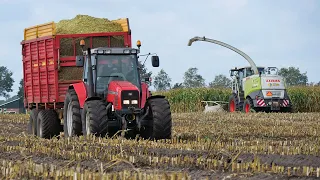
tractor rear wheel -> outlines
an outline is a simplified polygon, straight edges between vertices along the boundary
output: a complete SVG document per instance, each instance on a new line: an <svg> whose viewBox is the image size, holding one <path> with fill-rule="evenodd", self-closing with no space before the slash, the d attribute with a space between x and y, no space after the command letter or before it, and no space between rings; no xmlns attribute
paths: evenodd
<svg viewBox="0 0 320 180"><path fill-rule="evenodd" d="M30 135L31 134L37 136L37 118L38 114L41 109L39 110L40 109L35 109L35 108L31 110L30 115L28 127L28 131Z"/></svg>
<svg viewBox="0 0 320 180"><path fill-rule="evenodd" d="M231 112L239 111L239 106L238 99L236 95L237 94L232 94L229 99L228 109L230 113Z"/></svg>
<svg viewBox="0 0 320 180"><path fill-rule="evenodd" d="M172 120L170 106L169 101L163 98L155 98L153 99L149 99L147 102L145 107L149 109L149 113L146 118L150 123L147 124L149 125L144 125L141 129L140 133L142 138L149 139L171 139L172 135Z"/></svg>
<svg viewBox="0 0 320 180"><path fill-rule="evenodd" d="M64 103L64 111L63 115L64 123L64 135L65 137L78 136L82 135L82 124L81 119L80 106L79 102L78 97L74 89L69 89L67 92L66 97Z"/></svg>
<svg viewBox="0 0 320 180"><path fill-rule="evenodd" d="M82 114L82 120L83 134L86 135L94 134L97 136L105 136L107 131L108 125L107 113L106 106L104 102L100 100L93 100L85 102Z"/></svg>
<svg viewBox="0 0 320 180"><path fill-rule="evenodd" d="M248 98L244 101L243 108L243 112L247 113L252 112L256 112L256 109L255 111L252 99Z"/></svg>
<svg viewBox="0 0 320 180"><path fill-rule="evenodd" d="M57 113L55 110L47 109L46 110L42 110L38 113L37 122L37 136L38 136L42 138L46 138L48 139L54 136L58 136L60 132L61 126L61 124Z"/></svg>

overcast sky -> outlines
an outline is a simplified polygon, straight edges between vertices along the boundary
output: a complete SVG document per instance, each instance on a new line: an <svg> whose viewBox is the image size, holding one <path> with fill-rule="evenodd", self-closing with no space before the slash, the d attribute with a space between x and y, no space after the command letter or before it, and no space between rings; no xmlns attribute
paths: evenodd
<svg viewBox="0 0 320 180"><path fill-rule="evenodd" d="M214 44L203 42L196 42L191 47L187 46L188 40L195 36L204 36L225 42L240 49L249 55L257 65L266 66L287 67L292 66L299 67L302 72L307 72L310 81L320 82L319 72L320 62L320 19L320 0L314 0L192 0L164 0L160 1L136 0L95 0L85 1L81 0L71 1L54 0L50 1L30 0L0 0L0 42L1 52L0 65L8 67L14 74L14 92L10 95L15 95L18 90L19 82L22 77L22 59L20 43L23 39L23 30L27 27L52 21L57 22L62 19L69 19L74 17L78 14L84 14L111 19L128 17L130 22L133 44L139 39L142 43L142 53L157 53L160 58L160 68L152 68L150 59L146 64L149 70L156 74L162 68L168 73L174 83L183 81L183 74L189 67L197 67L207 83L213 80L215 75L222 74L229 76L229 69L238 66L245 66L250 65L241 56L230 50Z"/></svg>

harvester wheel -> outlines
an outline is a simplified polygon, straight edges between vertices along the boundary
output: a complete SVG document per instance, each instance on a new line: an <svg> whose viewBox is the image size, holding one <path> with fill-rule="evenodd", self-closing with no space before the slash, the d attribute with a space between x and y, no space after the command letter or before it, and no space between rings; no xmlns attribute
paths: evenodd
<svg viewBox="0 0 320 180"><path fill-rule="evenodd" d="M66 95L66 97L64 103L64 111L63 115L64 123L64 135L65 137L78 136L82 135L82 124L81 119L80 106L79 102L78 97L74 89L69 89Z"/></svg>
<svg viewBox="0 0 320 180"><path fill-rule="evenodd" d="M59 135L61 126L60 121L58 115L55 110L47 109L46 110L42 110L38 113L37 122L37 136L41 137L42 138L46 138L48 139L54 136L55 136Z"/></svg>
<svg viewBox="0 0 320 180"><path fill-rule="evenodd" d="M106 106L104 102L100 100L93 100L85 102L82 116L82 120L83 134L85 135L94 134L97 136L105 136L105 132L107 131L107 125L108 123ZM104 130L103 131L103 132L100 131Z"/></svg>
<svg viewBox="0 0 320 180"><path fill-rule="evenodd" d="M239 104L237 99L238 99L236 95L234 94L232 94L229 99L228 109L230 113L231 112L239 111Z"/></svg>
<svg viewBox="0 0 320 180"><path fill-rule="evenodd" d="M28 128L28 132L33 135L37 136L37 117L40 110L38 108L38 110L34 108L34 109L31 110L29 121Z"/></svg>
<svg viewBox="0 0 320 180"><path fill-rule="evenodd" d="M146 108L149 108L149 113L145 119L149 121L154 122L147 125L143 126L140 133L142 138L149 139L171 139L172 133L172 120L170 106L169 101L163 98L154 98L147 101Z"/></svg>
<svg viewBox="0 0 320 180"><path fill-rule="evenodd" d="M243 112L247 113L252 112L256 112L254 108L254 106L252 100L249 98L248 98L244 101L243 108Z"/></svg>

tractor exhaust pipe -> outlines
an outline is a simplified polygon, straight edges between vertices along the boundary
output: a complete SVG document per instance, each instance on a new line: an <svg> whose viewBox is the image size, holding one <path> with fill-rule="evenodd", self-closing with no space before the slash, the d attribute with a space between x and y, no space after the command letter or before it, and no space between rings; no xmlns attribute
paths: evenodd
<svg viewBox="0 0 320 180"><path fill-rule="evenodd" d="M92 67L91 54L91 49L89 48L87 49L88 63L88 75L87 73L88 77L88 85L89 89L88 98L92 97L94 96L94 92L93 77L93 71Z"/></svg>

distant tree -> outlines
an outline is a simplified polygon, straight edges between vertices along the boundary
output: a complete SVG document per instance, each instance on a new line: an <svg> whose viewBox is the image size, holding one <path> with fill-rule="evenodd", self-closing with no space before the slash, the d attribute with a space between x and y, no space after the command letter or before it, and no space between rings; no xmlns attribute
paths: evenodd
<svg viewBox="0 0 320 180"><path fill-rule="evenodd" d="M167 73L162 69L161 69L159 73L154 78L154 86L157 91L161 91L165 90L170 89L171 85L171 79Z"/></svg>
<svg viewBox="0 0 320 180"><path fill-rule="evenodd" d="M214 80L213 81L209 83L209 87L215 88L213 87L226 88L231 88L232 81L224 75L222 74L218 75L216 75Z"/></svg>
<svg viewBox="0 0 320 180"><path fill-rule="evenodd" d="M24 97L24 90L23 81L23 77L20 81L20 84L18 94L17 92L18 97Z"/></svg>
<svg viewBox="0 0 320 180"><path fill-rule="evenodd" d="M9 93L13 91L12 88L14 81L14 79L12 77L13 73L5 67L4 66L0 66L0 96L7 98L9 97Z"/></svg>
<svg viewBox="0 0 320 180"><path fill-rule="evenodd" d="M196 68L189 68L184 74L184 81L183 83L184 87L190 88L199 87L204 87L205 85L205 79L199 74L198 73L198 69Z"/></svg>
<svg viewBox="0 0 320 180"><path fill-rule="evenodd" d="M139 61L138 60L139 72L140 76L142 81L144 81L145 78L150 77L152 76L152 72L150 70L148 73L147 69L144 64L143 64ZM152 85L151 81L149 81L145 83L149 84L147 85L150 86Z"/></svg>
<svg viewBox="0 0 320 180"><path fill-rule="evenodd" d="M286 83L288 86L303 85L307 85L308 80L307 73L308 72L302 73L300 72L299 68L291 67L287 68L282 68L280 69L278 74L282 76L286 79Z"/></svg>
<svg viewBox="0 0 320 180"><path fill-rule="evenodd" d="M172 88L172 89L176 89L183 88L183 83L175 83Z"/></svg>

